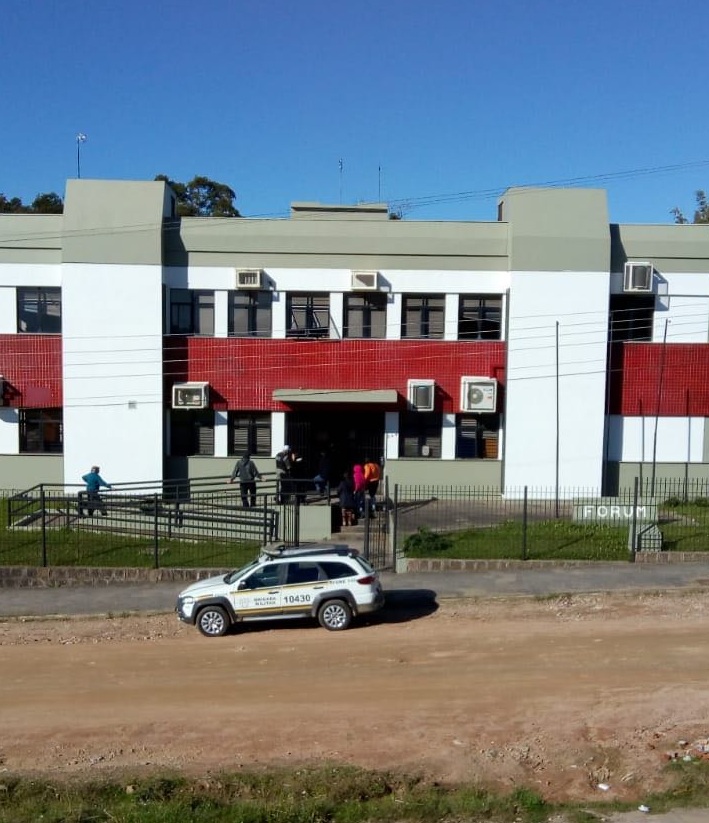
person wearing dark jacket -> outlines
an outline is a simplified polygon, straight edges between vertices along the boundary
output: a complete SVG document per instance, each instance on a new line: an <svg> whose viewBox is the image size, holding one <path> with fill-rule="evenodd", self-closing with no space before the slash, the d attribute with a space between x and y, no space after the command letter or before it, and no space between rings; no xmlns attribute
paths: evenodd
<svg viewBox="0 0 709 823"><path fill-rule="evenodd" d="M249 453L245 453L243 456L235 465L231 476L228 482L233 483L237 477L240 483L240 492L242 504L245 508L256 506L256 480L260 480L262 476L252 459Z"/></svg>

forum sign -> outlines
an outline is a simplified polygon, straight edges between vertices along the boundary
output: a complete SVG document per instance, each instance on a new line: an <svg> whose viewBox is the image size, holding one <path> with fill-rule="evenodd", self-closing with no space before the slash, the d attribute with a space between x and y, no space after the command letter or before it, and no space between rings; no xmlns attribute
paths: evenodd
<svg viewBox="0 0 709 823"><path fill-rule="evenodd" d="M620 501L616 498L604 498L591 501L574 501L573 512L573 520L578 521L612 525L624 525L632 523L634 519L639 523L652 523L657 522L657 504L638 501L637 506L632 502Z"/></svg>

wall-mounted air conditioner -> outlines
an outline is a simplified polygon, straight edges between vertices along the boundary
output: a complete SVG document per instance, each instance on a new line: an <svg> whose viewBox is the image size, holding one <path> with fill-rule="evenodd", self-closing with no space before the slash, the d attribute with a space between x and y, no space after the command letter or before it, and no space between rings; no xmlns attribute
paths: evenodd
<svg viewBox="0 0 709 823"><path fill-rule="evenodd" d="M351 271L351 289L354 291L372 291L378 289L378 271Z"/></svg>
<svg viewBox="0 0 709 823"><path fill-rule="evenodd" d="M461 394L460 407L463 412L495 412L497 408L497 382L496 378L474 377L461 377Z"/></svg>
<svg viewBox="0 0 709 823"><path fill-rule="evenodd" d="M653 283L654 268L651 263L643 262L625 262L624 267L623 292L633 292L648 293L652 291Z"/></svg>
<svg viewBox="0 0 709 823"><path fill-rule="evenodd" d="M408 401L411 408L420 412L426 412L433 411L435 407L435 381L426 379L413 379L408 381Z"/></svg>
<svg viewBox="0 0 709 823"><path fill-rule="evenodd" d="M172 409L204 409L209 407L209 384L205 382L188 382L174 384L172 388Z"/></svg>
<svg viewBox="0 0 709 823"><path fill-rule="evenodd" d="M240 269L236 271L236 289L262 289L264 281L264 274L262 270L258 269Z"/></svg>

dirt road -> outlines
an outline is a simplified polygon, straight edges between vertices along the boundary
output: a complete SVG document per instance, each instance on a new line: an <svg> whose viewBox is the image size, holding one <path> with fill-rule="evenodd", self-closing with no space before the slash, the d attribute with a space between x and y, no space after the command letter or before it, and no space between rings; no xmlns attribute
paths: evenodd
<svg viewBox="0 0 709 823"><path fill-rule="evenodd" d="M212 641L167 616L0 622L0 767L9 771L95 774L109 768L167 766L199 772L329 760L382 769L400 769L445 781L476 780L505 788L525 783L549 798L641 799L649 790L661 787L668 753L697 758L709 734L709 594L578 595L542 600L444 601L438 609L396 609L342 634L305 624L249 629Z"/></svg>

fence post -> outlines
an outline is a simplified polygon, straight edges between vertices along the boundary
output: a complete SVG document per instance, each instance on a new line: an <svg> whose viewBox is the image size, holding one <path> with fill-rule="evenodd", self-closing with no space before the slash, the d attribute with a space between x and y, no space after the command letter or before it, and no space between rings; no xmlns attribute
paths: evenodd
<svg viewBox="0 0 709 823"><path fill-rule="evenodd" d="M522 560L527 561L527 535L528 513L528 488L525 484L524 491L523 500L522 543Z"/></svg>
<svg viewBox="0 0 709 823"><path fill-rule="evenodd" d="M46 568L48 564L47 549L46 526L46 498L44 484L40 484L41 525L41 535L42 557L42 566Z"/></svg>
<svg viewBox="0 0 709 823"><path fill-rule="evenodd" d="M639 492L639 478L636 476L634 480L633 503L633 512L631 526L631 530L628 562L635 562L636 545L637 535L637 516Z"/></svg>
<svg viewBox="0 0 709 823"><path fill-rule="evenodd" d="M394 568L398 571L398 551L397 547L398 535L398 495L399 483L394 483L394 493L393 504L389 513L390 521L390 526L392 558ZM389 508L388 479L387 481L387 505Z"/></svg>
<svg viewBox="0 0 709 823"><path fill-rule="evenodd" d="M158 495L156 492L153 496L154 529L154 568L159 569L159 529L158 506Z"/></svg>

